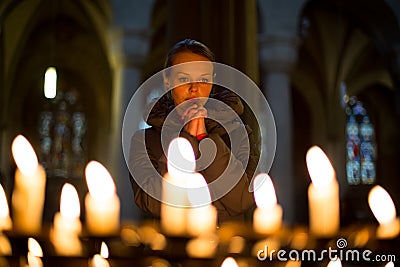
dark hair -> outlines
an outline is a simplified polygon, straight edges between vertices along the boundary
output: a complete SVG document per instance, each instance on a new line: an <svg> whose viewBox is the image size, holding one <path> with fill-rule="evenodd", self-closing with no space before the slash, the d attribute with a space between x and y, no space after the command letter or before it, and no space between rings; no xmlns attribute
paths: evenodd
<svg viewBox="0 0 400 267"><path fill-rule="evenodd" d="M180 52L188 51L205 57L211 61L214 62L215 60L215 56L213 52L205 45L198 41L191 39L184 39L173 46L168 53L165 61L164 68L167 68L172 66L172 62L174 58L174 56Z"/></svg>

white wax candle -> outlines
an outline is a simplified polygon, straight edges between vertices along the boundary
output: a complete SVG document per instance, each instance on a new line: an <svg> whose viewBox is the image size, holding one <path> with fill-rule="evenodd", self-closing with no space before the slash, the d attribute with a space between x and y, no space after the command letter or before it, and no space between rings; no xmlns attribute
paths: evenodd
<svg viewBox="0 0 400 267"><path fill-rule="evenodd" d="M193 236L199 236L203 234L206 234L215 232L217 228L217 212L216 208L212 205L207 205L202 207L196 207L188 209L188 224L187 222L188 233Z"/></svg>
<svg viewBox="0 0 400 267"><path fill-rule="evenodd" d="M9 215L9 209L8 207L6 195L4 190L1 184L0 185L0 234L1 236L1 231L6 230L10 230L12 227L12 223L11 219Z"/></svg>
<svg viewBox="0 0 400 267"><path fill-rule="evenodd" d="M281 226L282 222L282 215L283 211L281 206L277 204L277 200L274 187L271 178L265 173L260 173L255 177L254 182L254 194L257 207L254 212L253 217L253 227L255 232L262 234L272 234L279 230Z"/></svg>
<svg viewBox="0 0 400 267"><path fill-rule="evenodd" d="M339 211L339 201L338 197L339 193L339 187L337 181L333 181L325 188L316 188L315 184L310 184L308 189L309 207L309 215L310 231L317 236L326 237L332 236L336 234L339 229L340 222Z"/></svg>
<svg viewBox="0 0 400 267"><path fill-rule="evenodd" d="M335 172L329 160L323 151L318 146L313 146L307 153L306 158L307 166L312 182L309 187L308 191L309 209L309 216L310 230L314 235L322 237L328 237L333 236L338 232L340 225L340 214L339 187L335 176Z"/></svg>
<svg viewBox="0 0 400 267"><path fill-rule="evenodd" d="M182 236L187 233L186 228L187 212L186 208L188 205L186 190L178 185L185 181L177 176L173 177L168 173L164 176L163 183L162 192L161 215L160 213L161 221L161 226L164 232L169 235L174 236Z"/></svg>
<svg viewBox="0 0 400 267"><path fill-rule="evenodd" d="M378 239L388 239L395 238L399 235L400 231L400 220L396 216L396 211L394 203L392 199L386 190L382 187L377 185L373 187L369 193L368 199L369 205L374 215L379 223L376 234Z"/></svg>
<svg viewBox="0 0 400 267"><path fill-rule="evenodd" d="M208 185L203 176L199 173L193 173L188 177L187 182L187 191L190 207L187 212L188 219L187 228L189 234L193 236L206 235L212 233L216 231L217 223L217 211L215 207L211 204L211 197L209 192Z"/></svg>
<svg viewBox="0 0 400 267"><path fill-rule="evenodd" d="M282 213L283 215L282 207L279 205L274 205L273 207L267 208L256 208L253 215L253 223L254 231L261 234L272 234L279 230L282 224Z"/></svg>
<svg viewBox="0 0 400 267"><path fill-rule="evenodd" d="M174 138L169 145L167 156L168 161L167 164L168 172L164 177L162 184L161 222L161 227L166 234L174 236L182 236L187 234L187 209L189 206L187 195L187 178L192 175L195 170L195 158L193 150L189 141L184 138Z"/></svg>
<svg viewBox="0 0 400 267"><path fill-rule="evenodd" d="M120 201L116 193L115 185L110 174L103 165L95 161L90 161L85 169L87 185L88 183L89 192L86 196L85 200L86 216L86 225L87 229L91 234L100 236L117 234L120 228Z"/></svg>
<svg viewBox="0 0 400 267"><path fill-rule="evenodd" d="M70 184L64 184L61 195L60 212L56 213L54 220L53 228L50 236L56 250L59 255L67 255L65 256L80 255L82 252L82 248L81 243L79 239L79 235L81 232L81 223L79 219L80 213L80 205L78 195L76 189Z"/></svg>
<svg viewBox="0 0 400 267"><path fill-rule="evenodd" d="M395 238L399 235L400 231L400 221L397 217L389 222L384 224L380 224L377 229L376 234L377 238L380 239L391 239Z"/></svg>
<svg viewBox="0 0 400 267"><path fill-rule="evenodd" d="M42 218L45 195L46 174L42 166L41 167L38 163L37 157L31 145L26 138L19 134L14 140L12 144L12 153L17 166L18 167L15 174L15 185L12 200L14 231L28 235L33 235L40 232L42 224Z"/></svg>

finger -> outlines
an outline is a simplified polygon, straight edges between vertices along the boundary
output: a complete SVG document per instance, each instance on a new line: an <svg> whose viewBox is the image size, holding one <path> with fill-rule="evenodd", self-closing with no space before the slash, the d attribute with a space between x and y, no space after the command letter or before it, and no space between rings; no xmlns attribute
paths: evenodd
<svg viewBox="0 0 400 267"><path fill-rule="evenodd" d="M198 129L197 130L198 126L198 121L196 120L190 120L184 127L185 131L189 133L190 135L195 136L197 135Z"/></svg>
<svg viewBox="0 0 400 267"><path fill-rule="evenodd" d="M185 115L185 116L182 117L182 120L187 121L191 119L196 117L199 112L198 109L191 109L187 111Z"/></svg>
<svg viewBox="0 0 400 267"><path fill-rule="evenodd" d="M188 106L182 114L181 117L181 119L183 119L187 116L188 112L189 112L194 109L197 109L198 107L198 105L197 104L193 104L195 105Z"/></svg>
<svg viewBox="0 0 400 267"><path fill-rule="evenodd" d="M190 119L201 118L203 118L207 117L207 112L204 110L197 110L193 112L188 114L189 116L190 114Z"/></svg>

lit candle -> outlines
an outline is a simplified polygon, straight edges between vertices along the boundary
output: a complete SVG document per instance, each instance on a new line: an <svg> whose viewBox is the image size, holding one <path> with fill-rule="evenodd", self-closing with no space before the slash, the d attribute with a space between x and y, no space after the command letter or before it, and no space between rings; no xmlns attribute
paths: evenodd
<svg viewBox="0 0 400 267"><path fill-rule="evenodd" d="M43 267L43 263L42 262L41 257L43 257L43 252L39 243L33 238L28 238L28 253L27 255L28 267Z"/></svg>
<svg viewBox="0 0 400 267"><path fill-rule="evenodd" d="M213 234L209 235L202 235L198 237L190 239L187 243L186 246L186 251L189 257L198 258L210 258L214 257L217 250L218 244L218 236Z"/></svg>
<svg viewBox="0 0 400 267"><path fill-rule="evenodd" d="M82 251L81 243L79 239L79 235L81 232L81 223L79 219L80 213L80 204L78 194L76 190L72 185L67 183L63 186L61 195L60 208L60 212L56 213L54 219L54 223L53 228L51 232L51 238L58 254L63 255L80 255Z"/></svg>
<svg viewBox="0 0 400 267"><path fill-rule="evenodd" d="M373 187L369 193L368 198L369 205L375 217L378 221L379 225L376 233L378 238L383 239L395 238L399 235L400 229L400 223L398 218L396 218L396 211L395 206L392 199L388 193L385 189L378 185Z"/></svg>
<svg viewBox="0 0 400 267"><path fill-rule="evenodd" d="M227 257L223 262L221 265L221 267L237 267L239 266L236 261L233 257Z"/></svg>
<svg viewBox="0 0 400 267"><path fill-rule="evenodd" d="M115 185L111 176L105 167L100 163L96 161L92 161L87 164L85 171L86 179L89 191L85 199L86 217L86 225L87 229L91 234L100 236L118 234L120 223L120 201L116 193Z"/></svg>
<svg viewBox="0 0 400 267"><path fill-rule="evenodd" d="M19 134L13 141L12 146L12 153L17 166L18 167L15 174L15 185L12 199L13 217L14 231L21 233L31 235L39 233L41 229L43 209L45 194L45 189L46 177L44 169L39 163L35 152L33 148L26 138Z"/></svg>
<svg viewBox="0 0 400 267"><path fill-rule="evenodd" d="M103 242L102 241L101 247L100 254L95 254L92 259L90 263L90 266L93 267L110 267L110 265L107 259L108 259L109 254L107 245Z"/></svg>
<svg viewBox="0 0 400 267"><path fill-rule="evenodd" d="M331 259L328 264L327 267L342 267L341 260L338 258L334 259Z"/></svg>
<svg viewBox="0 0 400 267"><path fill-rule="evenodd" d="M189 207L187 196L186 182L189 176L192 175L195 170L195 157L192 146L187 139L178 137L172 140L169 146L167 154L167 166L168 172L164 177L162 184L161 222L161 227L166 234L173 236L181 236L187 234L187 207Z"/></svg>
<svg viewBox="0 0 400 267"><path fill-rule="evenodd" d="M394 267L394 263L391 261L389 262L384 266L387 267Z"/></svg>
<svg viewBox="0 0 400 267"><path fill-rule="evenodd" d="M281 227L282 221L282 207L277 204L277 200L275 192L274 186L271 179L268 174L264 173L260 173L255 177L254 182L254 195L257 207L254 212L253 217L253 227L256 232L262 234L272 234L277 231Z"/></svg>
<svg viewBox="0 0 400 267"><path fill-rule="evenodd" d="M314 146L308 150L306 157L308 171L312 181L308 189L309 211L309 215L310 231L317 236L323 237L327 237L335 235L339 229L340 222L339 199L339 187L336 179L335 172L328 158L322 150L318 146Z"/></svg>
<svg viewBox="0 0 400 267"><path fill-rule="evenodd" d="M0 185L0 233L4 230L10 230L12 227L12 223L11 219L9 215L9 209L8 207L6 195L4 190L1 184Z"/></svg>
<svg viewBox="0 0 400 267"><path fill-rule="evenodd" d="M5 255L10 256L12 255L12 248L9 240L6 236L2 234L2 231L7 230L11 230L12 226L12 222L10 217L9 214L9 210L6 197L5 192L1 184L0 185L0 257Z"/></svg>
<svg viewBox="0 0 400 267"><path fill-rule="evenodd" d="M188 199L191 207L187 210L188 214L187 213L188 218L187 227L189 235L195 236L206 235L212 233L216 231L217 223L217 211L215 207L211 204L211 198L208 187L207 183L204 178L200 173L193 173L187 180Z"/></svg>

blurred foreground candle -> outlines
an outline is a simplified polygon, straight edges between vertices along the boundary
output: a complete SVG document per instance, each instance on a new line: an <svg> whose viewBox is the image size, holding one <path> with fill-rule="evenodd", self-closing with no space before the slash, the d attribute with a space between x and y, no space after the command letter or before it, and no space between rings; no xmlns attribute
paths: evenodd
<svg viewBox="0 0 400 267"><path fill-rule="evenodd" d="M42 262L41 257L43 257L43 252L40 245L39 244L34 238L28 238L28 253L27 255L28 267L43 267L43 263Z"/></svg>
<svg viewBox="0 0 400 267"><path fill-rule="evenodd" d="M4 190L1 184L0 185L0 266L2 266L1 260L2 256L11 256L12 254L12 249L11 244L7 236L3 235L2 231L7 230L11 230L12 226L12 222L10 217L9 214L9 209L8 207L6 195Z"/></svg>
<svg viewBox="0 0 400 267"><path fill-rule="evenodd" d="M79 235L82 227L79 219L80 213L80 204L78 196L76 189L72 185L67 183L63 186L61 195L60 208L60 212L56 213L54 220L54 224L53 228L51 232L51 238L56 250L59 255L72 256L76 256L81 254L82 250L81 243L79 239Z"/></svg>
<svg viewBox="0 0 400 267"><path fill-rule="evenodd" d="M42 221L43 208L45 196L45 189L46 177L44 169L39 163L35 152L33 148L26 138L19 134L14 140L12 144L12 153L17 166L17 169L15 175L15 184L12 198L13 218L14 229L16 232L28 235L33 235L39 233L41 229Z"/></svg>
<svg viewBox="0 0 400 267"><path fill-rule="evenodd" d="M165 174L162 184L161 222L161 227L166 234L174 236L182 236L187 234L187 209L189 206L187 195L187 184L186 182L189 176L193 175L195 168L195 157L192 146L187 139L178 137L172 140L168 147L167 158L167 167L168 173Z"/></svg>
<svg viewBox="0 0 400 267"><path fill-rule="evenodd" d="M0 234L1 236L1 231L6 230L11 230L12 226L12 222L10 217L9 214L9 209L8 207L6 195L4 190L1 184L0 185Z"/></svg>
<svg viewBox="0 0 400 267"><path fill-rule="evenodd" d="M201 236L190 239L186 244L186 253L187 253L189 257L196 258L212 258L214 257L218 247L218 236L215 234L211 234L207 235L201 235Z"/></svg>
<svg viewBox="0 0 400 267"><path fill-rule="evenodd" d="M382 186L376 185L370 190L368 197L368 202L371 209L376 219L378 220L379 224L376 234L378 238L383 239L387 239L394 238L398 236L400 231L400 222L398 218L396 218L396 211L393 200L388 193Z"/></svg>
<svg viewBox="0 0 400 267"><path fill-rule="evenodd" d="M190 207L187 212L188 220L187 228L189 235L194 236L207 235L216 231L217 225L217 211L215 207L211 204L211 198L207 183L204 178L200 173L193 173L187 180L187 191Z"/></svg>
<svg viewBox="0 0 400 267"><path fill-rule="evenodd" d="M92 267L110 267L110 265L107 259L109 255L108 249L107 245L103 242L102 241L101 247L100 254L95 254L91 260L90 265Z"/></svg>
<svg viewBox="0 0 400 267"><path fill-rule="evenodd" d="M272 234L277 231L281 227L282 221L282 207L277 204L277 200L275 192L274 186L271 179L268 174L264 173L260 173L255 177L254 182L254 194L257 207L254 212L253 217L253 227L256 232L262 234Z"/></svg>
<svg viewBox="0 0 400 267"><path fill-rule="evenodd" d="M221 267L237 267L239 266L236 261L233 257L227 257L223 262L221 265Z"/></svg>
<svg viewBox="0 0 400 267"><path fill-rule="evenodd" d="M308 171L312 181L308 189L309 213L310 231L317 236L324 237L329 237L335 235L339 229L340 223L340 214L339 207L340 203L339 198L339 187L336 178L335 172L328 158L322 150L317 146L313 146L307 151L306 159Z"/></svg>
<svg viewBox="0 0 400 267"><path fill-rule="evenodd" d="M89 191L85 199L86 217L86 225L87 229L91 234L100 236L113 235L118 233L120 226L120 201L116 193L115 185L111 176L105 167L100 163L96 161L92 161L87 164L85 171L86 179Z"/></svg>
<svg viewBox="0 0 400 267"><path fill-rule="evenodd" d="M340 259L338 258L334 259L330 260L330 261L327 266L328 267L342 267L342 264Z"/></svg>

